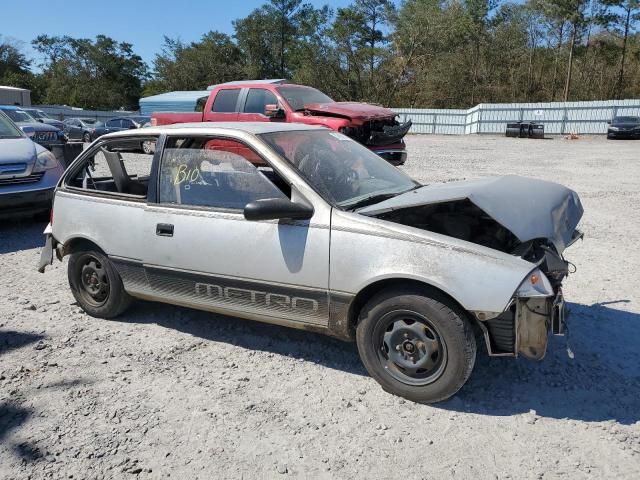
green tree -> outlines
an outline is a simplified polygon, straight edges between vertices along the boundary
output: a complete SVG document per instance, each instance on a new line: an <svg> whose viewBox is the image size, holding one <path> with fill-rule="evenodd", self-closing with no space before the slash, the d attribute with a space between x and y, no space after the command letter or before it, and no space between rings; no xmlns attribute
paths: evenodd
<svg viewBox="0 0 640 480"><path fill-rule="evenodd" d="M636 33L637 23L640 19L640 2L637 0L602 0L606 8L600 15L600 22L613 34L620 39L619 42L621 42L619 68L614 93L615 98L621 98L625 84L625 68L628 54L629 38Z"/></svg>
<svg viewBox="0 0 640 480"><path fill-rule="evenodd" d="M210 85L243 78L243 71L242 53L229 36L220 32L212 31L203 35L199 42L193 42L187 46L178 40L165 37L164 43L161 53L157 54L154 61L155 78L145 84L144 94L149 95L171 90L194 90L203 89Z"/></svg>
<svg viewBox="0 0 640 480"><path fill-rule="evenodd" d="M148 77L147 67L140 57L134 53L132 45L125 42L118 42L107 36L99 35L94 39L78 39L66 36L56 37L41 35L32 42L33 47L45 58L41 66L46 83L44 102L55 104L64 104L93 109L136 109L141 92L143 80Z"/></svg>

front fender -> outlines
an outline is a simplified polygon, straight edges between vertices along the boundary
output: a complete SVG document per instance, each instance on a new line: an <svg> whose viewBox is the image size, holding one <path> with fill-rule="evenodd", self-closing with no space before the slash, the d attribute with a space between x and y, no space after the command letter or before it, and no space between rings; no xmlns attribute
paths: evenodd
<svg viewBox="0 0 640 480"><path fill-rule="evenodd" d="M535 265L516 257L449 237L378 220L352 213L334 210L332 218L330 285L331 290L355 294L379 280L405 278L421 282L436 287L449 295L467 311L502 312L507 308L516 290Z"/></svg>

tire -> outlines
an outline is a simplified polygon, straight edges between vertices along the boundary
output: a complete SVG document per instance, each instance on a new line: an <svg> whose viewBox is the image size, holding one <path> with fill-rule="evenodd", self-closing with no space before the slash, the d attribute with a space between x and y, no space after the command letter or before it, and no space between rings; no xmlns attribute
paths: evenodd
<svg viewBox="0 0 640 480"><path fill-rule="evenodd" d="M152 154L156 151L154 147L153 142L148 141L144 141L141 145L141 149L143 153L148 154Z"/></svg>
<svg viewBox="0 0 640 480"><path fill-rule="evenodd" d="M89 143L93 140L91 140L91 136L89 132L85 132L83 135L83 142L88 143Z"/></svg>
<svg viewBox="0 0 640 480"><path fill-rule="evenodd" d="M455 394L469 378L475 362L477 346L472 326L458 306L437 291L405 288L384 290L372 298L361 310L356 332L356 340L360 356L367 371L387 392L419 403L432 403L444 400Z"/></svg>
<svg viewBox="0 0 640 480"><path fill-rule="evenodd" d="M101 252L94 250L75 252L70 257L68 267L68 279L73 295L83 310L93 317L108 319L116 317L125 311L131 303L132 299L125 291L120 276L108 258Z"/></svg>

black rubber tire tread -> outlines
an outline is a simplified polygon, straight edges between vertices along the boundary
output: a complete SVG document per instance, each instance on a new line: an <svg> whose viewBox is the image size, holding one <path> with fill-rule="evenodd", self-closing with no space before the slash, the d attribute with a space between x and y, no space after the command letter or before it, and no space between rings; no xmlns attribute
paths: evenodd
<svg viewBox="0 0 640 480"><path fill-rule="evenodd" d="M117 271L108 258L102 252L95 250L83 250L71 254L68 265L68 278L70 287L75 299L84 311L93 317L105 319L111 319L116 317L123 313L130 305L133 299L125 290L120 276ZM84 300L78 289L82 288L79 273L79 261L87 254L94 256L104 267L107 272L110 287L109 296L106 302L100 306L91 305L84 301Z"/></svg>
<svg viewBox="0 0 640 480"><path fill-rule="evenodd" d="M435 289L410 287L396 287L379 292L365 304L360 313L356 333L356 341L359 353L365 367L371 376L388 392L419 403L433 403L445 400L455 394L467 382L475 363L477 347L473 329L464 311L447 297ZM447 365L439 378L430 384L422 386L414 386L403 383L386 373L378 359L377 354L369 337L373 331L376 321L386 313L399 308L413 310L427 317L438 329L447 347Z"/></svg>

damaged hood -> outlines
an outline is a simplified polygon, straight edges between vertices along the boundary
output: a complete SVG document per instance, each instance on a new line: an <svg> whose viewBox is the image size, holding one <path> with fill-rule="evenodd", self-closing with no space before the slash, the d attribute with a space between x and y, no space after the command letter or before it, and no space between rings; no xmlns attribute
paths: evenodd
<svg viewBox="0 0 640 480"><path fill-rule="evenodd" d="M373 216L391 211L424 205L467 199L516 236L520 242L541 238L545 238L553 242L560 253L571 243L576 228L583 214L583 208L576 192L556 183L516 176L504 176L431 185L425 186L370 206L359 209L358 213Z"/></svg>
<svg viewBox="0 0 640 480"><path fill-rule="evenodd" d="M334 102L330 103L319 103L305 104L305 109L310 112L319 115L327 115L345 117L354 120L364 121L395 118L396 113L389 109L383 107L365 103L351 102Z"/></svg>

